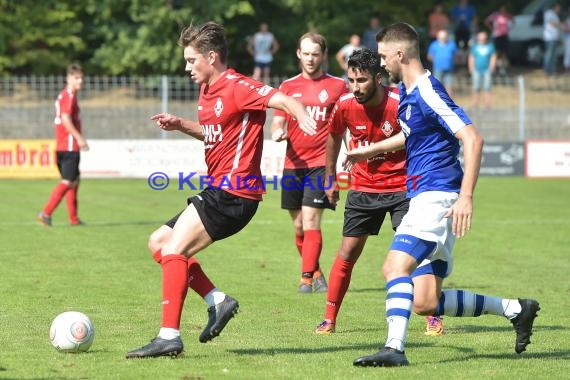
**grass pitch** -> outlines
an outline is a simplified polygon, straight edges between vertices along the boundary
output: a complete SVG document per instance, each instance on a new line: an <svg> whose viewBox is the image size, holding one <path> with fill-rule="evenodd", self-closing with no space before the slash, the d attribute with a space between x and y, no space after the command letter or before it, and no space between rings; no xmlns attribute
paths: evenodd
<svg viewBox="0 0 570 380"><path fill-rule="evenodd" d="M325 294L301 295L296 293L301 263L293 243L293 231L287 213L279 208L279 192L270 190L252 222L238 235L217 243L197 256L217 286L240 301L240 312L219 337L206 344L198 343L198 335L207 321L206 304L195 294L189 291L182 320L182 336L186 350L183 357L136 360L124 360L125 352L147 343L158 331L161 315L161 271L146 249L147 235L182 208L189 191L152 191L145 180L83 180L80 190L80 215L88 224L83 227L68 227L64 203L54 214L54 228L44 228L34 220L56 181L0 181L2 261L0 268L0 379L332 379L374 378L423 379L458 378L466 379L563 378L570 358L570 291L568 246L570 242L570 180L528 180L521 178L482 178L477 186L473 230L455 245L455 270L445 285L487 294L538 299L542 303L531 344L521 356L514 353L514 332L508 320L493 316L474 318L445 318L446 334L442 337L425 337L423 317L414 316L411 320L406 351L411 366L403 368L354 368L351 362L357 357L375 352L385 339L384 299L385 291L380 269L393 233L384 227L379 237L371 237L353 274L352 282L339 316L336 335L318 336L312 333L324 313ZM79 310L91 317L97 333L90 352L82 354L59 354L49 343L48 330L53 317L66 310ZM343 204L337 212L326 212L323 224L324 243L321 265L328 274L341 237Z"/></svg>

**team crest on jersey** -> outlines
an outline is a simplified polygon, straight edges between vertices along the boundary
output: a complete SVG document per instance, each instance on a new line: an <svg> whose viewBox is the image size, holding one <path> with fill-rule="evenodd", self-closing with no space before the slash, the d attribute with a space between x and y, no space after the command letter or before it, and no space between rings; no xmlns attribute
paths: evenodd
<svg viewBox="0 0 570 380"><path fill-rule="evenodd" d="M319 93L318 97L321 102L321 103L325 103L326 101L329 97L328 93L327 93L326 89L324 89Z"/></svg>
<svg viewBox="0 0 570 380"><path fill-rule="evenodd" d="M405 113L406 120L409 120L411 116L411 105L408 105L408 106Z"/></svg>
<svg viewBox="0 0 570 380"><path fill-rule="evenodd" d="M215 104L214 109L214 110L216 117L220 117L221 114L223 110L223 104L221 98L218 98Z"/></svg>
<svg viewBox="0 0 570 380"><path fill-rule="evenodd" d="M385 121L385 122L381 128L383 133L388 137L392 134L394 130L392 126L389 122L390 121Z"/></svg>

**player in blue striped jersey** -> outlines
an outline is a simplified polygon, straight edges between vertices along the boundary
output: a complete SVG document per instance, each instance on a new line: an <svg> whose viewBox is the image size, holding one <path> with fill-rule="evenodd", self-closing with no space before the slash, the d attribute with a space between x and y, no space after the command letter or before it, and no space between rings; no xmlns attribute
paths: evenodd
<svg viewBox="0 0 570 380"><path fill-rule="evenodd" d="M479 173L483 140L467 115L450 97L440 82L424 68L419 57L419 40L415 29L406 23L396 23L377 34L379 56L393 83L400 83L400 101L398 117L402 132L389 139L348 152L348 159L353 163L379 154L405 148L407 157L407 184L410 208L397 230L392 245L383 265L383 273L386 280L386 314L388 325L388 336L384 347L378 353L355 359L354 366L400 366L409 364L404 352L404 347L411 311L421 315L441 315L461 317L475 317L485 314L504 316L512 322L516 332L515 351L521 354L530 342L533 322L540 308L537 301L528 299L508 299L477 294L464 290L442 290L442 281L451 273L453 265L452 250L456 237L463 237L470 230L473 207L473 194ZM463 144L464 172L458 160L459 141Z"/></svg>

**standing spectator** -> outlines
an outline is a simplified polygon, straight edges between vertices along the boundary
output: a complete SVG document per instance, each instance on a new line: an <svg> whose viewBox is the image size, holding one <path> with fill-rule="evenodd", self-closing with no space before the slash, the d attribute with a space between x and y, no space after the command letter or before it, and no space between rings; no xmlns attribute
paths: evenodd
<svg viewBox="0 0 570 380"><path fill-rule="evenodd" d="M561 3L555 2L552 7L544 12L544 21L543 38L545 43L544 70L548 76L553 77L556 73L557 68L556 65L556 52L560 39L560 20L559 16L561 9Z"/></svg>
<svg viewBox="0 0 570 380"><path fill-rule="evenodd" d="M496 55L498 72L501 75L506 75L506 69L508 66L508 61L507 57L509 41L509 31L513 24L513 16L508 12L506 2L500 5L498 10L492 13L486 18L485 23L492 31L494 47L496 51Z"/></svg>
<svg viewBox="0 0 570 380"><path fill-rule="evenodd" d="M491 107L491 97L492 75L496 66L497 56L494 45L488 41L488 36L486 31L480 31L477 35L476 43L471 47L468 62L468 68L472 78L472 90L473 106L478 108L480 97L480 92L484 91L484 102L486 107Z"/></svg>
<svg viewBox="0 0 570 380"><path fill-rule="evenodd" d="M60 203L64 196L66 197L69 221L72 226L83 225L78 216L77 194L80 180L79 164L80 160L80 150L89 151L89 146L81 131L80 110L76 94L82 88L83 78L83 72L81 66L77 64L72 64L67 67L66 86L57 97L55 104L55 126L57 166L61 176L61 181L56 185L42 211L38 214L37 218L44 226L52 226L52 214Z"/></svg>
<svg viewBox="0 0 570 380"><path fill-rule="evenodd" d="M376 35L382 30L378 16L372 16L369 21L369 27L363 31L362 36L362 44L363 46L376 51L377 49Z"/></svg>
<svg viewBox="0 0 570 380"><path fill-rule="evenodd" d="M334 205L330 204L321 183L325 173L325 146L328 134L326 126L335 104L339 97L347 91L345 80L324 73L323 66L327 53L327 41L321 34L310 32L300 37L297 50L301 73L283 82L279 89L287 95L294 96L304 104L317 123L317 134L309 136L300 129L297 122L282 111L275 110L271 127L273 141L287 141L287 146L283 177L290 179L294 186L287 185L281 192L281 207L289 212L295 231L295 244L302 260L301 277L298 293L327 292L327 285L319 264L322 247L321 219L325 208L334 209Z"/></svg>
<svg viewBox="0 0 570 380"><path fill-rule="evenodd" d="M346 74L347 70L347 63L350 56L355 50L362 48L360 36L357 34L353 34L350 38L349 43L345 45L338 51L336 55L336 59L344 74L343 75L345 79L347 78Z"/></svg>
<svg viewBox="0 0 570 380"><path fill-rule="evenodd" d="M274 54L279 50L279 44L277 40L271 32L270 33L268 24L264 22L260 24L259 31L250 38L248 42L248 52L254 57L254 68L252 78L256 80L261 80L267 84L269 84L269 80L271 71L271 65L273 61Z"/></svg>
<svg viewBox="0 0 570 380"><path fill-rule="evenodd" d="M178 43L184 50L185 70L200 87L200 95L198 101L198 121L187 120L164 112L151 117L161 129L169 131L177 130L204 142L205 160L208 170L208 176L212 178L207 188L187 200L188 206L171 220L173 224L172 232L161 248L160 263L162 270L162 324L157 336L149 344L127 353L126 358L140 358L179 355L184 348L180 335L180 323L182 311L188 288L188 259L218 241L234 235L246 226L255 214L264 193L260 167L263 139L263 126L265 122L267 108L287 110L296 118L301 129L310 135L315 135L316 124L301 103L269 86L240 74L227 66L228 47L225 32L222 26L213 22L202 25L191 25L182 30Z"/></svg>
<svg viewBox="0 0 570 380"><path fill-rule="evenodd" d="M566 74L570 74L570 5L567 10L567 15L565 20L562 24L562 29L564 32L564 40L563 38L564 46L564 58L563 63Z"/></svg>
<svg viewBox="0 0 570 380"><path fill-rule="evenodd" d="M437 34L437 39L429 45L428 50L427 58L432 64L433 75L440 80L444 85L448 93L452 96L454 65L455 57L458 49L454 41L450 40L446 30L440 30Z"/></svg>
<svg viewBox="0 0 570 380"><path fill-rule="evenodd" d="M441 2L436 2L434 5L432 10L428 17L428 28L429 32L430 43L434 41L437 37L437 33L441 30L449 30L450 26L450 21L448 15L444 12L443 3Z"/></svg>
<svg viewBox="0 0 570 380"><path fill-rule="evenodd" d="M476 28L477 21L476 10L474 6L468 3L468 0L460 0L452 9L450 13L452 23L456 42L461 49L467 49L470 41L472 31Z"/></svg>

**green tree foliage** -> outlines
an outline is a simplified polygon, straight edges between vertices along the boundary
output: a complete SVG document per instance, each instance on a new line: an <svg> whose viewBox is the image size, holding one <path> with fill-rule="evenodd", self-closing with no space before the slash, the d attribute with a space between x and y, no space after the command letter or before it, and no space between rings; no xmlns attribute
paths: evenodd
<svg viewBox="0 0 570 380"><path fill-rule="evenodd" d="M191 22L200 23L210 20L220 22L225 26L230 46L229 64L244 73L250 73L254 62L246 51L247 39L257 31L260 22L267 22L281 45L273 66L273 72L282 75L290 75L298 71L295 52L298 38L306 31L315 30L326 36L329 44L329 71L339 74L340 70L334 59L335 52L347 42L351 33L360 33L367 27L370 16L378 15L383 26L398 21L406 21L417 27L419 31L425 30L427 17L434 0L416 0L407 2L363 0L154 0L0 0L0 74L60 74L69 62L80 61L89 74L123 75L178 74L183 72L184 62L177 41L181 29ZM480 22L503 1L497 0L471 1L477 8ZM513 14L523 6L525 2L507 1ZM456 1L445 2L448 11Z"/></svg>

